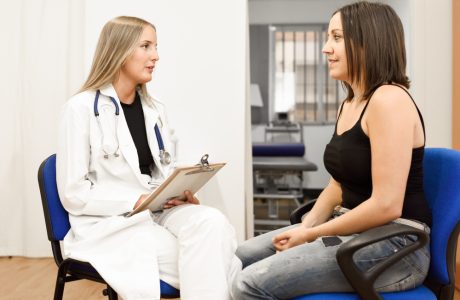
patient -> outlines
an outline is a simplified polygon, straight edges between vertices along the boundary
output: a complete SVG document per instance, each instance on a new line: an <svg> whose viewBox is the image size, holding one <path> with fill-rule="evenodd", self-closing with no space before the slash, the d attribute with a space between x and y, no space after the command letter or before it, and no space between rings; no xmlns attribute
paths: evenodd
<svg viewBox="0 0 460 300"><path fill-rule="evenodd" d="M425 131L422 116L408 90L410 82L405 72L406 60L403 29L400 19L390 6L378 3L360 2L342 7L332 15L323 52L327 57L330 77L342 82L347 91L347 95L338 112L335 130L324 154L324 163L331 176L329 183L319 196L311 212L306 215L301 224L287 227L262 235L247 241L238 248L237 255L242 260L244 268L233 285L234 299L286 299L305 294L323 292L347 292L353 290L340 270L335 257L340 243L350 240L361 232L392 222L399 222L402 217L413 226L429 231L432 216L423 192L423 161L425 141ZM430 260L429 245L405 257L381 275L374 284L378 291L393 291L409 289L421 284L424 280L428 271ZM372 245L356 253L355 260L359 267L366 269L412 241L411 236L398 236Z"/></svg>

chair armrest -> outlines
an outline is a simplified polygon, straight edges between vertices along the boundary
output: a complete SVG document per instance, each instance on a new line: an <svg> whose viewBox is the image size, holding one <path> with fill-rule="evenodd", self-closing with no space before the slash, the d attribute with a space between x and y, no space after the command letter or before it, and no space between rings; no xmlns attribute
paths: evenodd
<svg viewBox="0 0 460 300"><path fill-rule="evenodd" d="M293 211L290 216L290 220L291 224L294 224L301 223L303 215L312 209L316 201L316 199L313 199L308 201Z"/></svg>
<svg viewBox="0 0 460 300"><path fill-rule="evenodd" d="M405 225L394 223L371 229L362 233L358 236L342 244L338 250L336 255L338 263L343 273L351 285L356 291L362 299L371 300L382 300L380 296L375 290L373 286L375 281L382 272L397 262L409 253L421 248L427 244L429 235L424 231ZM413 235L417 236L417 240L413 243L403 248L386 259L378 263L370 269L362 271L356 265L353 260L353 254L358 250L364 247L377 242L383 240L400 235Z"/></svg>

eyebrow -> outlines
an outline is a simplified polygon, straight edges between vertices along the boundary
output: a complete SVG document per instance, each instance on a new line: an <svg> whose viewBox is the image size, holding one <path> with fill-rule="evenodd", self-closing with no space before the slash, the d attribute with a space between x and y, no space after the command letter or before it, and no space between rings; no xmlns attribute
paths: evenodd
<svg viewBox="0 0 460 300"><path fill-rule="evenodd" d="M343 30L341 29L333 29L332 28L331 33L335 33L335 32L339 31L343 32Z"/></svg>

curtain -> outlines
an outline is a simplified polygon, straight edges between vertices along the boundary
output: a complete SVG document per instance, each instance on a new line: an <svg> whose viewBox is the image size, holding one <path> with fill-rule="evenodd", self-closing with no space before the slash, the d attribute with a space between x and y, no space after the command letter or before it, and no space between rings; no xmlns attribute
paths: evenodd
<svg viewBox="0 0 460 300"><path fill-rule="evenodd" d="M22 1L2 1L0 13L0 23L2 42L0 49L0 55L3 59L3 70L0 74L1 95L0 106L0 131L1 135L0 164L0 256L12 255L19 256L51 256L51 249L46 237L46 230L37 179L38 168L43 159L55 151L57 131L57 122L62 104L76 91L83 80L83 35L84 1L74 0L24 0Z"/></svg>

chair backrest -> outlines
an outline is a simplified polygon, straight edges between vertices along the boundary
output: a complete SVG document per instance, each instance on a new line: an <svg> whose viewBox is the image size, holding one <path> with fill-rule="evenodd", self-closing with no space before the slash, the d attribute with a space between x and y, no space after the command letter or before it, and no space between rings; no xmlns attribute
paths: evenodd
<svg viewBox="0 0 460 300"><path fill-rule="evenodd" d="M54 153L43 161L39 168L38 175L38 179L44 213L47 230L48 238L51 242L63 240L70 228L69 218L67 212L62 205L58 193L56 179L56 156Z"/></svg>
<svg viewBox="0 0 460 300"><path fill-rule="evenodd" d="M455 264L455 258L457 242L460 226L460 152L455 150L442 148L426 148L424 160L424 187L426 196L432 211L431 244L431 262L428 280L433 280L442 285L454 286Z"/></svg>

